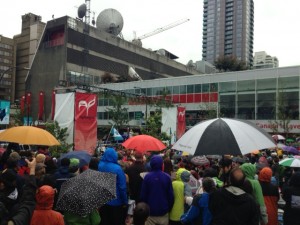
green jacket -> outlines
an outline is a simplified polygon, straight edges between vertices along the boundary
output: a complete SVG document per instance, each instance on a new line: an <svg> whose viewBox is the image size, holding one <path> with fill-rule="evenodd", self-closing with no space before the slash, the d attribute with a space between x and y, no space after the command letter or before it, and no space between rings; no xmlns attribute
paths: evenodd
<svg viewBox="0 0 300 225"><path fill-rule="evenodd" d="M184 214L184 205L185 201L184 190L184 183L181 179L181 173L187 169L181 168L179 168L176 173L176 181L175 179L172 183L174 194L174 203L172 208L170 212L170 217L169 215L170 220L175 221L180 221L180 217Z"/></svg>
<svg viewBox="0 0 300 225"><path fill-rule="evenodd" d="M261 216L261 220L265 223L263 224L267 224L268 218L268 216L266 212L266 208L263 195L262 189L260 184L258 180L255 179L256 171L256 167L254 164L248 163L244 163L244 164L240 166L240 167L245 174L246 177L250 182L252 186L253 190L252 196L253 195L257 203L259 204L260 208Z"/></svg>
<svg viewBox="0 0 300 225"><path fill-rule="evenodd" d="M88 215L84 217L81 217L75 214L68 212L64 212L64 215L65 225L99 225L101 220L100 216L97 210L94 210Z"/></svg>

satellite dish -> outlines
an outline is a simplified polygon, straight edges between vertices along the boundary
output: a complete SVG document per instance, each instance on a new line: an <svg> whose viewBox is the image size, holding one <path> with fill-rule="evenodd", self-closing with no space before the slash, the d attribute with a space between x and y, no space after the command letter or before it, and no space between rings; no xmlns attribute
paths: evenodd
<svg viewBox="0 0 300 225"><path fill-rule="evenodd" d="M156 53L159 55L165 56L166 55L166 51L163 49L159 49Z"/></svg>
<svg viewBox="0 0 300 225"><path fill-rule="evenodd" d="M121 33L123 26L123 17L117 10L110 8L102 11L98 16L96 22L96 26L100 31L104 31L111 34L116 35L116 36Z"/></svg>
<svg viewBox="0 0 300 225"><path fill-rule="evenodd" d="M87 8L86 4L83 4L79 6L78 11L78 16L81 20L86 14Z"/></svg>
<svg viewBox="0 0 300 225"><path fill-rule="evenodd" d="M138 73L137 75L137 73L133 67L129 66L128 74L131 78L135 78L139 80L143 80L142 79L139 75Z"/></svg>
<svg viewBox="0 0 300 225"><path fill-rule="evenodd" d="M187 64L187 67L194 69L196 69L196 64L192 61L194 60L189 60Z"/></svg>

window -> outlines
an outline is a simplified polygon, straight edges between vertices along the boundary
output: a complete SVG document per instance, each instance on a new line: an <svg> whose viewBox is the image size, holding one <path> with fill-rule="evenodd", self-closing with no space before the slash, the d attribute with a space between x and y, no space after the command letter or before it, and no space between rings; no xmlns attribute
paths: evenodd
<svg viewBox="0 0 300 225"><path fill-rule="evenodd" d="M276 111L276 93L258 93L257 96L257 119L275 119Z"/></svg>
<svg viewBox="0 0 300 225"><path fill-rule="evenodd" d="M219 83L219 91L222 92L236 92L236 83L234 82L221 82L223 83Z"/></svg>
<svg viewBox="0 0 300 225"><path fill-rule="evenodd" d="M237 100L237 105L238 109L237 116L238 118L243 119L254 120L255 118L255 95L254 93L252 94L242 94L238 95Z"/></svg>
<svg viewBox="0 0 300 225"><path fill-rule="evenodd" d="M234 95L220 95L220 115L223 117L234 118L235 116L235 100L236 96Z"/></svg>
<svg viewBox="0 0 300 225"><path fill-rule="evenodd" d="M238 92L247 91L254 91L255 89L255 81L253 80L247 80L245 81L237 81L237 88Z"/></svg>
<svg viewBox="0 0 300 225"><path fill-rule="evenodd" d="M268 79L258 79L257 82L257 90L275 90L276 88L276 80L275 78L272 78Z"/></svg>

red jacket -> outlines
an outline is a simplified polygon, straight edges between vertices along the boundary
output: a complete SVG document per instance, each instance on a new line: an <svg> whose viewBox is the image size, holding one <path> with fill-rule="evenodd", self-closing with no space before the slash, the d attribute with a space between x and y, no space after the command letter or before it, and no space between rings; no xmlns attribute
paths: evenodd
<svg viewBox="0 0 300 225"><path fill-rule="evenodd" d="M63 217L60 213L53 210L52 209L54 202L55 190L51 187L47 185L43 185L45 186L40 187L37 192L36 195L36 207L33 214L30 225L42 225L40 224L47 225L64 225L64 221Z"/></svg>

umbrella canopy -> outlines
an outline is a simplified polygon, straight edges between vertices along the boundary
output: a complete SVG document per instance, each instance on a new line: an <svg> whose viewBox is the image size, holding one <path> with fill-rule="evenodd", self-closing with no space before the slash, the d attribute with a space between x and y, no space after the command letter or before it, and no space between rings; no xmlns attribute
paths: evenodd
<svg viewBox="0 0 300 225"><path fill-rule="evenodd" d="M272 135L272 138L275 140L285 140L285 137L281 135L277 134L276 135Z"/></svg>
<svg viewBox="0 0 300 225"><path fill-rule="evenodd" d="M13 127L6 130L0 133L0 141L11 142L28 145L38 145L51 146L60 145L59 141L55 138L52 134L45 130L37 127L29 126L16 126L18 127Z"/></svg>
<svg viewBox="0 0 300 225"><path fill-rule="evenodd" d="M296 141L295 140L291 138L290 138L286 139L287 144L288 143L292 143Z"/></svg>
<svg viewBox="0 0 300 225"><path fill-rule="evenodd" d="M222 155L207 155L205 156L209 159L221 159L222 157Z"/></svg>
<svg viewBox="0 0 300 225"><path fill-rule="evenodd" d="M60 160L64 158L70 158L68 159L75 158L80 160L79 167L81 167L85 165L88 165L89 164L91 159L91 155L86 151L82 150L74 150L62 155L60 158Z"/></svg>
<svg viewBox="0 0 300 225"><path fill-rule="evenodd" d="M299 153L298 149L292 146L285 146L281 148L283 149L282 150L286 152L291 154L298 155Z"/></svg>
<svg viewBox="0 0 300 225"><path fill-rule="evenodd" d="M194 155L212 155L210 154L223 155L227 154L236 155L242 155L252 152L250 151L274 147L276 146L273 139L267 132L248 121L242 120L223 118L216 118L201 122L191 128L174 144L172 148L181 151L186 151Z"/></svg>
<svg viewBox="0 0 300 225"><path fill-rule="evenodd" d="M149 135L138 135L130 138L121 144L122 146L128 149L133 149L140 152L153 151L161 151L165 149L166 149L166 145L161 141L160 140Z"/></svg>
<svg viewBox="0 0 300 225"><path fill-rule="evenodd" d="M298 158L288 158L281 160L279 163L280 165L288 167L300 167L300 159Z"/></svg>
<svg viewBox="0 0 300 225"><path fill-rule="evenodd" d="M197 166L201 166L210 164L209 159L208 161L207 157L203 156L195 156L191 159L191 163Z"/></svg>
<svg viewBox="0 0 300 225"><path fill-rule="evenodd" d="M116 199L116 175L111 173L106 173L88 169L82 173L76 176L65 181L62 185L59 194L57 202L57 208L62 211L70 212L76 214L80 216L85 216L92 212L95 209L99 208L111 200Z"/></svg>

